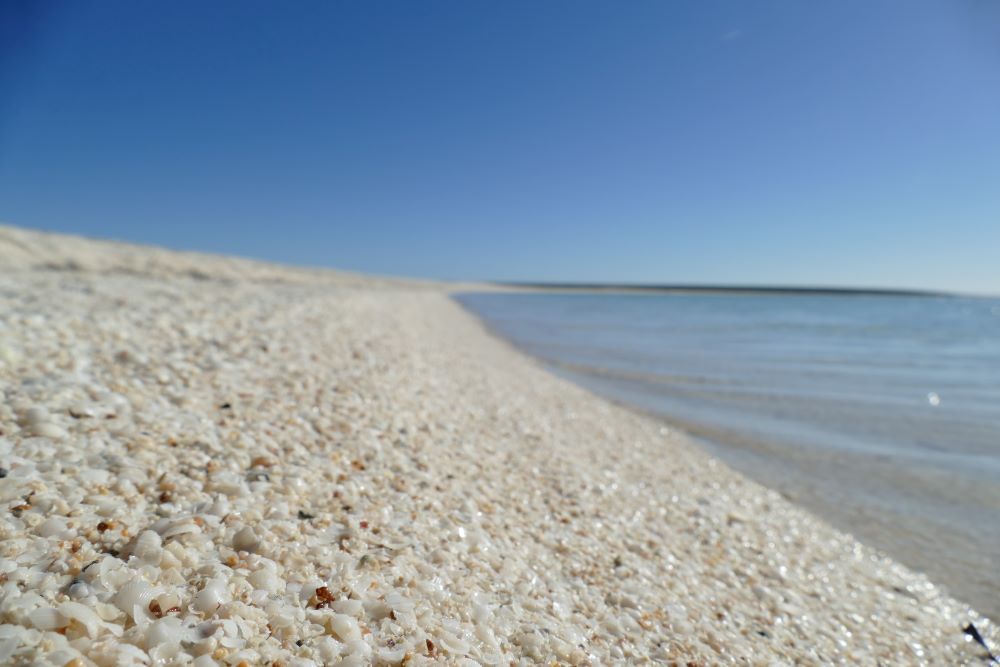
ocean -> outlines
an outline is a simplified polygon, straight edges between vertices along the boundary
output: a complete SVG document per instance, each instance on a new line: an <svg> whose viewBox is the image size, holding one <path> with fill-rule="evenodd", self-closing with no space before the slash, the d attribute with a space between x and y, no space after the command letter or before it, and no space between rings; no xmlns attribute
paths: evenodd
<svg viewBox="0 0 1000 667"><path fill-rule="evenodd" d="M554 372L612 400L660 417L694 436L713 455L899 561L921 571L982 612L1000 622L1000 300L962 297L782 294L509 292L460 294L455 298L499 335L540 360Z"/></svg>

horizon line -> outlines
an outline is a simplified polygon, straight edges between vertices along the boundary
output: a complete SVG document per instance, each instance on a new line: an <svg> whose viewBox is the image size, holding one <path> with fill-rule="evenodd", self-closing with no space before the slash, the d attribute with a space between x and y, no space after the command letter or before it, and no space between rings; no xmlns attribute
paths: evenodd
<svg viewBox="0 0 1000 667"><path fill-rule="evenodd" d="M834 296L897 296L920 297L959 297L958 293L946 291L921 289L816 286L737 285L722 284L654 283L606 283L570 282L505 281L491 281L495 285L543 290L568 291L691 293L744 294L823 295Z"/></svg>

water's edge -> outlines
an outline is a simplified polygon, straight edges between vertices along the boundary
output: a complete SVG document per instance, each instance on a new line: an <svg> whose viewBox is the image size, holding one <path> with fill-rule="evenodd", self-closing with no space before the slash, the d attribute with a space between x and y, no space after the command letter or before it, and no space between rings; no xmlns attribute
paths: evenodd
<svg viewBox="0 0 1000 667"><path fill-rule="evenodd" d="M537 362L549 372L571 382L604 400L682 432L705 451L738 472L775 491L837 529L882 552L910 568L924 573L950 594L966 602L993 620L1000 618L1000 587L997 583L998 561L988 557L994 545L983 534L967 530L949 521L949 517L920 517L925 530L912 530L914 516L902 516L902 509L874 501L879 511L872 511L873 498L860 498L847 487L861 475L868 476L872 487L891 483L900 473L890 459L877 454L863 457L861 461L817 459L815 453L803 448L796 450L764 438L757 438L716 423L709 424L674 413L666 413L618 388L608 386L574 369L539 356L505 335L485 317L459 298L462 293L452 293L450 298L479 321L489 334ZM817 466L823 467L824 475L818 478L814 473ZM934 474L929 469L914 474Z"/></svg>

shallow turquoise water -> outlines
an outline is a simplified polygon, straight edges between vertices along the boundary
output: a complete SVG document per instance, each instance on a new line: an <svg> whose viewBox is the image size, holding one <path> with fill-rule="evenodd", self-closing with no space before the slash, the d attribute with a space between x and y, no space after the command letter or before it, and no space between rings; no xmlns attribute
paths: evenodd
<svg viewBox="0 0 1000 667"><path fill-rule="evenodd" d="M610 294L606 293L472 293L455 297L491 328L562 375L604 396L661 416L695 434L715 455L908 564L923 571L986 613L1000 620L1000 300L946 297Z"/></svg>

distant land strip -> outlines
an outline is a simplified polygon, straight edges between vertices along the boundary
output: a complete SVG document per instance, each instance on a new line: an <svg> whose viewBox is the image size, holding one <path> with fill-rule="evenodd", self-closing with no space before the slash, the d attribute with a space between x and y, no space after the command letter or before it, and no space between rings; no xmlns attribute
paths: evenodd
<svg viewBox="0 0 1000 667"><path fill-rule="evenodd" d="M760 286L657 284L570 283L524 282L494 282L495 285L514 288L551 291L604 292L649 292L682 294L691 293L696 294L791 295L874 296L935 297L950 297L955 295L945 292L922 290L859 288Z"/></svg>

